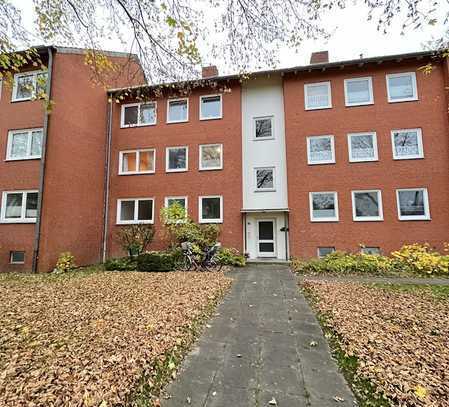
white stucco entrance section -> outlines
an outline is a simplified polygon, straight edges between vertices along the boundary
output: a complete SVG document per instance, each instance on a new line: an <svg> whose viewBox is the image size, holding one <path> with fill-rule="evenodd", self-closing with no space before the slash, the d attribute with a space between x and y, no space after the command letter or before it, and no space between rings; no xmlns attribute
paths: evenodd
<svg viewBox="0 0 449 407"><path fill-rule="evenodd" d="M242 114L243 202L242 214L243 218L245 250L250 259L262 259L266 258L288 260L288 206L284 108L282 78L277 74L269 77L255 77L244 84L242 90Z"/></svg>

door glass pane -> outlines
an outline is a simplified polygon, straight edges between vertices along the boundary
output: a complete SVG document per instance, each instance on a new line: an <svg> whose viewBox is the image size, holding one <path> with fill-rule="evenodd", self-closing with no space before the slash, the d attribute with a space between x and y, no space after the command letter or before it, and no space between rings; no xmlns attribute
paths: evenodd
<svg viewBox="0 0 449 407"><path fill-rule="evenodd" d="M274 243L269 243L265 242L263 243L259 243L259 252L263 252L272 253L274 252Z"/></svg>
<svg viewBox="0 0 449 407"><path fill-rule="evenodd" d="M155 105L152 103L148 103L150 104L146 104L140 105L140 124L151 124L156 122L155 112Z"/></svg>
<svg viewBox="0 0 449 407"><path fill-rule="evenodd" d="M216 198L203 198L202 201L202 218L205 219L219 219L221 218L220 209L220 198L218 197Z"/></svg>
<svg viewBox="0 0 449 407"><path fill-rule="evenodd" d="M25 217L28 218L36 218L37 216L38 195L38 193L27 193L26 204L26 210Z"/></svg>
<svg viewBox="0 0 449 407"><path fill-rule="evenodd" d="M28 133L15 133L12 135L11 150L11 157L14 158L26 157L27 153Z"/></svg>
<svg viewBox="0 0 449 407"><path fill-rule="evenodd" d="M128 153L123 153L122 158L122 171L125 172L132 172L136 171L136 152L132 152Z"/></svg>
<svg viewBox="0 0 449 407"><path fill-rule="evenodd" d="M124 108L124 125L137 125L138 123L138 106L130 106Z"/></svg>
<svg viewBox="0 0 449 407"><path fill-rule="evenodd" d="M125 221L130 221L134 220L134 216L135 202L133 201L122 201L121 204L120 220Z"/></svg>
<svg viewBox="0 0 449 407"><path fill-rule="evenodd" d="M201 117L204 118L213 118L220 117L221 115L221 100L220 96L213 96L209 97L203 97L201 100Z"/></svg>
<svg viewBox="0 0 449 407"><path fill-rule="evenodd" d="M27 99L32 97L33 95L34 88L33 81L33 75L29 75L25 76L22 76L17 79L17 85L16 98L19 99Z"/></svg>
<svg viewBox="0 0 449 407"><path fill-rule="evenodd" d="M152 211L153 201L151 200L140 200L138 203L138 220L152 220Z"/></svg>
<svg viewBox="0 0 449 407"><path fill-rule="evenodd" d="M263 221L259 222L259 240L272 240L274 236L273 226L273 222L269 221Z"/></svg>
<svg viewBox="0 0 449 407"><path fill-rule="evenodd" d="M139 155L139 171L154 171L154 151L141 151Z"/></svg>
<svg viewBox="0 0 449 407"><path fill-rule="evenodd" d="M170 148L169 151L169 169L186 169L187 152L186 148Z"/></svg>
<svg viewBox="0 0 449 407"><path fill-rule="evenodd" d="M34 131L32 132L31 151L31 155L34 156L41 156L42 142L42 131L40 130L38 131Z"/></svg>
<svg viewBox="0 0 449 407"><path fill-rule="evenodd" d="M378 193L376 192L359 192L354 194L355 201L356 217L376 217L380 216L379 210Z"/></svg>
<svg viewBox="0 0 449 407"><path fill-rule="evenodd" d="M20 218L21 218L22 205L23 195L22 193L10 193L8 195L7 193L6 204L5 218L11 219Z"/></svg>
<svg viewBox="0 0 449 407"><path fill-rule="evenodd" d="M169 102L169 106L168 121L186 121L187 119L187 101L183 100L184 101L173 101Z"/></svg>
<svg viewBox="0 0 449 407"><path fill-rule="evenodd" d="M424 197L424 192L421 190L409 191L399 191L400 212L402 216L425 216Z"/></svg>

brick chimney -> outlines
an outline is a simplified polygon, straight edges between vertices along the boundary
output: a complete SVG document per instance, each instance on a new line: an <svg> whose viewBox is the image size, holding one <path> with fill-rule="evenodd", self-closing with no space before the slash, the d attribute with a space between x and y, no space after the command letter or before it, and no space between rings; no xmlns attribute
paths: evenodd
<svg viewBox="0 0 449 407"><path fill-rule="evenodd" d="M311 55L310 62L310 64L314 64L327 63L329 62L329 58L328 51L321 51L317 52L313 52Z"/></svg>
<svg viewBox="0 0 449 407"><path fill-rule="evenodd" d="M218 76L218 69L215 65L211 65L211 66L202 67L202 78L209 78Z"/></svg>

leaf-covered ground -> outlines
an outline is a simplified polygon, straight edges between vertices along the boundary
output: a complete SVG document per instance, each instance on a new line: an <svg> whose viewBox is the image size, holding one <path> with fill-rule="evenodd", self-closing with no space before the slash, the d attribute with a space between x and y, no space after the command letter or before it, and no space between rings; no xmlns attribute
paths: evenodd
<svg viewBox="0 0 449 407"><path fill-rule="evenodd" d="M1 310L0 315L0 406L46 406L111 405L125 401L141 375L160 355L187 340L189 335L189 325L202 315L209 306L221 296L230 285L230 280L220 273L175 273L100 272L67 277L29 276L0 279Z"/></svg>
<svg viewBox="0 0 449 407"><path fill-rule="evenodd" d="M317 301L315 305L321 314L329 317L328 322L340 338L340 345L347 355L355 355L358 360L357 373L368 379L391 400L393 405L405 407L420 406L445 407L449 406L449 291L445 289L418 287L390 286L372 286L354 283L305 281L305 289L313 294Z"/></svg>

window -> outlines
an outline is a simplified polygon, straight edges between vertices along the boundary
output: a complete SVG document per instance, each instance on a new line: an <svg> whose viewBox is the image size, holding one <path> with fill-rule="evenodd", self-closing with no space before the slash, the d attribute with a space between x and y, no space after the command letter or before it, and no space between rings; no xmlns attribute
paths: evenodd
<svg viewBox="0 0 449 407"><path fill-rule="evenodd" d="M188 98L183 99L169 100L167 102L167 122L169 123L188 122Z"/></svg>
<svg viewBox="0 0 449 407"><path fill-rule="evenodd" d="M199 196L199 223L223 223L223 200L222 196Z"/></svg>
<svg viewBox="0 0 449 407"><path fill-rule="evenodd" d="M317 249L317 253L319 258L323 258L329 254L335 252L335 247L318 247Z"/></svg>
<svg viewBox="0 0 449 407"><path fill-rule="evenodd" d="M338 221L338 205L337 192L312 192L309 194L310 202L310 213L311 221L315 222L319 222Z"/></svg>
<svg viewBox="0 0 449 407"><path fill-rule="evenodd" d="M37 217L38 191L10 191L6 192L3 192L1 211L1 221L4 223L35 223Z"/></svg>
<svg viewBox="0 0 449 407"><path fill-rule="evenodd" d="M200 96L200 120L218 119L222 118L222 95L210 95L206 96Z"/></svg>
<svg viewBox="0 0 449 407"><path fill-rule="evenodd" d="M179 147L170 147L166 148L166 172L180 172L188 170L188 146L181 146Z"/></svg>
<svg viewBox="0 0 449 407"><path fill-rule="evenodd" d="M304 85L305 99L305 110L323 109L332 107L331 96L331 86L330 82L319 82L321 83L306 84Z"/></svg>
<svg viewBox="0 0 449 407"><path fill-rule="evenodd" d="M274 168L270 167L267 168L255 168L255 183L256 187L255 188L256 191L275 191Z"/></svg>
<svg viewBox="0 0 449 407"><path fill-rule="evenodd" d="M154 173L155 171L155 149L144 149L140 150L121 151L119 154L119 175L143 174Z"/></svg>
<svg viewBox="0 0 449 407"><path fill-rule="evenodd" d="M166 197L165 200L165 205L166 207L170 207L172 204L176 203L183 207L185 209L187 209L187 197L183 196L181 197Z"/></svg>
<svg viewBox="0 0 449 407"><path fill-rule="evenodd" d="M119 199L117 206L117 224L126 224L149 223L154 223L154 198L139 198L137 199Z"/></svg>
<svg viewBox="0 0 449 407"><path fill-rule="evenodd" d="M415 72L404 73L390 74L386 76L388 99L389 102L394 102L413 101L418 99L417 90L416 76Z"/></svg>
<svg viewBox="0 0 449 407"><path fill-rule="evenodd" d="M200 157L200 161L199 170L215 170L223 168L223 148L222 144L209 144L207 145L200 145L199 150Z"/></svg>
<svg viewBox="0 0 449 407"><path fill-rule="evenodd" d="M10 254L10 264L24 264L25 262L25 252L23 251L11 251Z"/></svg>
<svg viewBox="0 0 449 407"><path fill-rule="evenodd" d="M8 133L7 151L6 160L20 160L41 158L42 148L42 137L43 133L42 129L29 129L25 130L15 130Z"/></svg>
<svg viewBox="0 0 449 407"><path fill-rule="evenodd" d="M400 220L430 220L430 215L427 189L423 188L417 188L415 189L400 189L396 191L397 195L398 215Z"/></svg>
<svg viewBox="0 0 449 407"><path fill-rule="evenodd" d="M354 133L348 134L349 162L357 162L376 161L378 160L377 141L377 137L375 132L369 132L365 133Z"/></svg>
<svg viewBox="0 0 449 407"><path fill-rule="evenodd" d="M373 104L374 102L372 82L372 77L365 77L363 78L353 78L344 80L345 94L345 102L346 106L355 106Z"/></svg>
<svg viewBox="0 0 449 407"><path fill-rule="evenodd" d="M23 101L32 99L38 97L42 96L46 91L47 72L37 71L32 72L28 72L14 75L14 81L12 95L12 101Z"/></svg>
<svg viewBox="0 0 449 407"><path fill-rule="evenodd" d="M324 136L315 136L307 137L307 146L308 164L324 164L335 163L335 157L334 136L330 135Z"/></svg>
<svg viewBox="0 0 449 407"><path fill-rule="evenodd" d="M254 140L265 140L274 138L273 125L273 116L268 116L266 117L262 117L254 118Z"/></svg>
<svg viewBox="0 0 449 407"><path fill-rule="evenodd" d="M394 130L391 132L392 138L393 158L397 160L406 159L415 159L424 157L423 149L422 136L422 132L419 128L417 129L408 129Z"/></svg>
<svg viewBox="0 0 449 407"><path fill-rule="evenodd" d="M383 212L381 194L381 190L366 190L362 191L352 191L352 196L353 218L354 221L376 221L383 220Z"/></svg>
<svg viewBox="0 0 449 407"><path fill-rule="evenodd" d="M380 255L381 253L380 247L362 247L361 249L361 253L363 254L374 255Z"/></svg>
<svg viewBox="0 0 449 407"><path fill-rule="evenodd" d="M121 116L121 128L140 126L152 125L156 124L157 117L156 102L150 102L148 103L139 103L122 105Z"/></svg>

